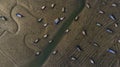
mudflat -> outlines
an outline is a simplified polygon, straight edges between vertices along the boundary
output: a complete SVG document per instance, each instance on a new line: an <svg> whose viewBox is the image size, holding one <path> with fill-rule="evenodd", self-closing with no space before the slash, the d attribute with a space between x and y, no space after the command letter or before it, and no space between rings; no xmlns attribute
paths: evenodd
<svg viewBox="0 0 120 67"><path fill-rule="evenodd" d="M64 22L69 16L77 6L77 0L66 0L68 1L61 0L57 1L59 0L0 0L0 60L0 67L26 67L35 59L39 57L35 55L42 52L42 51L52 39L53 37ZM59 24L55 24L55 19L57 19L58 17L60 21L61 20Z"/></svg>
<svg viewBox="0 0 120 67"><path fill-rule="evenodd" d="M120 1L118 0L66 0L0 0L0 67L120 67L120 15ZM82 7L82 8L77 16L73 19L74 13L77 14L73 11L79 8L77 7ZM65 26L65 22L72 23L70 24ZM48 45L49 46L55 47L49 49ZM63 32L64 28L67 29ZM41 59L45 61L41 62ZM58 35L59 33L60 31L60 36ZM59 40L54 40L54 39L58 39ZM72 20L72 22L70 21L68 20ZM61 33L61 29L63 29L62 31ZM84 4L85 1L85 6ZM44 59L41 58L43 57Z"/></svg>
<svg viewBox="0 0 120 67"><path fill-rule="evenodd" d="M119 53L120 49L120 44L118 41L120 37L120 28L119 26L120 18L119 14L120 10L119 4L120 6L120 1L118 0L100 0L102 1L94 0L86 0L86 5L82 11L78 16L79 18L76 22L74 19L72 23L69 27L69 32L65 33L61 40L51 54L48 59L43 66L44 67L119 67L120 65L119 61L120 61ZM58 51L57 52L54 56L54 51ZM111 15L112 13L112 17L111 19Z"/></svg>

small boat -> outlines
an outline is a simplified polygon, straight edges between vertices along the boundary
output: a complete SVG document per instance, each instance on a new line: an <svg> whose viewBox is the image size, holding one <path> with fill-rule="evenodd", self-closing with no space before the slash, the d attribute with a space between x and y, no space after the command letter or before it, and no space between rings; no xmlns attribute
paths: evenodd
<svg viewBox="0 0 120 67"><path fill-rule="evenodd" d="M90 4L88 2L86 5L87 8L91 8Z"/></svg>
<svg viewBox="0 0 120 67"><path fill-rule="evenodd" d="M36 21L41 22L42 22L43 18L40 18Z"/></svg>
<svg viewBox="0 0 120 67"><path fill-rule="evenodd" d="M90 62L93 64L95 64L95 61L92 59L90 59Z"/></svg>
<svg viewBox="0 0 120 67"><path fill-rule="evenodd" d="M115 20L116 20L116 17L112 14L110 14L109 17L110 19Z"/></svg>
<svg viewBox="0 0 120 67"><path fill-rule="evenodd" d="M0 19L4 21L7 21L7 18L4 16L0 16Z"/></svg>
<svg viewBox="0 0 120 67"><path fill-rule="evenodd" d="M41 8L43 11L46 7L47 6L42 6Z"/></svg>
<svg viewBox="0 0 120 67"><path fill-rule="evenodd" d="M76 49L79 51L83 51L83 49L78 45L76 45Z"/></svg>
<svg viewBox="0 0 120 67"><path fill-rule="evenodd" d="M57 17L54 21L55 24L58 24L60 21L59 17L58 19Z"/></svg>
<svg viewBox="0 0 120 67"><path fill-rule="evenodd" d="M51 4L51 7L54 8L56 4Z"/></svg>
<svg viewBox="0 0 120 67"><path fill-rule="evenodd" d="M103 26L103 25L98 22L96 22L96 25L100 27Z"/></svg>
<svg viewBox="0 0 120 67"><path fill-rule="evenodd" d="M64 6L61 11L64 13L66 12L66 8Z"/></svg>
<svg viewBox="0 0 120 67"><path fill-rule="evenodd" d="M116 54L117 52L116 51L110 48L107 50L109 53Z"/></svg>
<svg viewBox="0 0 120 67"><path fill-rule="evenodd" d="M67 33L71 30L67 29L66 28L65 33Z"/></svg>
<svg viewBox="0 0 120 67"><path fill-rule="evenodd" d="M109 28L106 28L106 32L111 33L113 33L113 30Z"/></svg>
<svg viewBox="0 0 120 67"><path fill-rule="evenodd" d="M84 36L87 35L86 30L83 30L82 33Z"/></svg>
<svg viewBox="0 0 120 67"><path fill-rule="evenodd" d="M35 56L39 56L41 53L41 51L37 51L35 54Z"/></svg>
<svg viewBox="0 0 120 67"><path fill-rule="evenodd" d="M36 44L40 41L39 37L38 39L37 39L32 43Z"/></svg>
<svg viewBox="0 0 120 67"><path fill-rule="evenodd" d="M72 56L71 59L73 61L77 60L78 59L74 56Z"/></svg>
<svg viewBox="0 0 120 67"><path fill-rule="evenodd" d="M58 52L58 50L55 50L51 53L54 55L56 55Z"/></svg>
<svg viewBox="0 0 120 67"><path fill-rule="evenodd" d="M76 16L74 19L76 22L79 18L79 16Z"/></svg>
<svg viewBox="0 0 120 67"><path fill-rule="evenodd" d="M15 15L20 18L24 17L22 14L18 13Z"/></svg>
<svg viewBox="0 0 120 67"><path fill-rule="evenodd" d="M46 34L42 37L47 38L48 36L48 34Z"/></svg>

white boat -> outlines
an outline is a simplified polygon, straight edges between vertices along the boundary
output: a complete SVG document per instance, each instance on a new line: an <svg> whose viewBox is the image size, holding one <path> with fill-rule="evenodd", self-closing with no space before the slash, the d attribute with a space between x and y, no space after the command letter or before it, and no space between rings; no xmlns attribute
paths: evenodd
<svg viewBox="0 0 120 67"><path fill-rule="evenodd" d="M15 15L20 18L24 17L23 16L22 14L18 13Z"/></svg>

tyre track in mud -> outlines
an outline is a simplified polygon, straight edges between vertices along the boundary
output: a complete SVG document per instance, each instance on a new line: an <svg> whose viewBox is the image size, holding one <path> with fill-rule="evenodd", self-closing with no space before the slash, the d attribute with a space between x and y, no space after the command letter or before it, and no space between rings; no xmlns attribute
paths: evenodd
<svg viewBox="0 0 120 67"><path fill-rule="evenodd" d="M20 28L17 22L12 15L14 8L18 6L22 7L22 8L26 10L24 11L26 11L33 17L37 19L38 18L34 16L28 9L23 6L17 3L19 2L16 0L16 1L15 5L11 8L10 12L10 16L12 20L16 23L17 27L17 30L15 32L16 35L20 30Z"/></svg>
<svg viewBox="0 0 120 67"><path fill-rule="evenodd" d="M11 56L5 51L3 51L0 47L0 53L4 56L8 58L14 65L15 67L19 67L14 58ZM14 9L14 8L18 6L17 4L17 0L14 5L12 7L9 13L10 14L10 18L11 18L14 23L15 21L15 23L17 27L15 32L13 33L16 34L19 30L20 29L15 19L13 18L12 13ZM2 34L0 34L0 37L3 36L4 33L8 31L4 30ZM2 12L4 12L3 10Z"/></svg>
<svg viewBox="0 0 120 67"><path fill-rule="evenodd" d="M4 56L6 57L13 63L15 67L18 67L18 64L14 61L16 60L12 58L14 57L12 57L7 53L0 48L0 53ZM13 5L10 11L10 13L9 13L12 20L13 21L16 23L17 27L18 28L18 26L17 22L13 19L12 14L13 9L17 6L17 2L16 1L15 5ZM0 36L2 36L6 31L5 29L2 34ZM15 32L15 35L18 30L19 29L17 29Z"/></svg>
<svg viewBox="0 0 120 67"><path fill-rule="evenodd" d="M16 1L15 5L11 8L10 12L10 16L15 23L16 21L17 27L17 29L15 34L16 34L20 31L20 27L17 23L17 22L12 15L14 9L18 6L22 7L26 12L27 10L27 13L31 15L31 16L36 19L38 18L34 16L28 9L23 6L17 3L19 2L16 0ZM24 41L27 34L25 34L23 40L24 44L26 44L26 42ZM27 47L31 49L31 46L30 48L28 44Z"/></svg>
<svg viewBox="0 0 120 67"><path fill-rule="evenodd" d="M13 58L14 57L12 57L0 48L0 53L4 56L8 58L14 65L16 67L20 67L18 65Z"/></svg>
<svg viewBox="0 0 120 67"><path fill-rule="evenodd" d="M19 31L19 27L17 23L14 18L13 19L12 13L14 9L17 5L17 0L14 6L13 4L13 6L10 11L10 16L13 22L14 21L16 23L17 29L15 32L15 34Z"/></svg>

